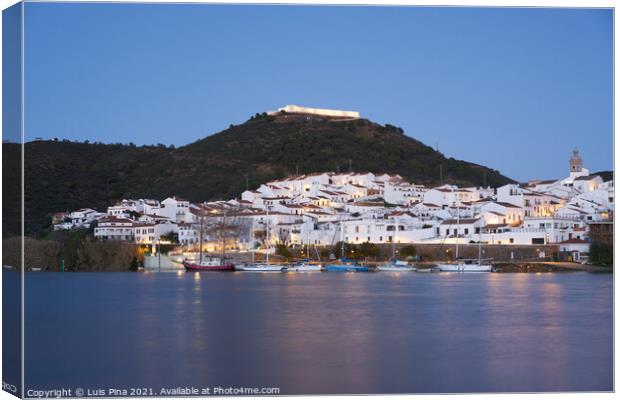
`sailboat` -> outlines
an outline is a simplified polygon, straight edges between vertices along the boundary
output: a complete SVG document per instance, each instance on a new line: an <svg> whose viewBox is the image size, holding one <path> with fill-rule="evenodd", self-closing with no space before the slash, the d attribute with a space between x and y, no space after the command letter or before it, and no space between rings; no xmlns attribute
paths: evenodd
<svg viewBox="0 0 620 400"><path fill-rule="evenodd" d="M396 253L395 249L396 243L396 237L398 230L398 222L399 221L395 220L396 226L394 237L392 241L392 258L390 262L378 265L376 270L381 271L399 272L406 271L414 271L413 267L409 266L408 262L402 261L396 259Z"/></svg>
<svg viewBox="0 0 620 400"><path fill-rule="evenodd" d="M325 271L332 272L368 272L370 271L369 267L358 264L355 260L349 260L345 258L344 249L344 241L342 225L342 221L340 222L341 240L341 256L340 263L327 264L325 267Z"/></svg>
<svg viewBox="0 0 620 400"><path fill-rule="evenodd" d="M478 260L459 259L458 253L459 249L459 241L458 228L460 220L459 217L459 203L457 200L457 214L456 218L457 222L457 230L455 248L455 263L446 263L438 264L437 267L441 272L492 272L493 267L490 263L486 264L482 262L481 253L481 240L478 241L479 246L478 251Z"/></svg>
<svg viewBox="0 0 620 400"><path fill-rule="evenodd" d="M322 265L319 263L310 263L310 245L309 230L308 228L306 239L306 256L307 258L303 260L288 266L288 272L318 272L322 271ZM317 254L318 257L318 251Z"/></svg>
<svg viewBox="0 0 620 400"><path fill-rule="evenodd" d="M191 271L230 271L235 269L234 263L225 262L225 240L224 243L224 249L221 257L207 257L203 256L203 220L204 216L201 215L200 220L200 233L199 258L197 261L191 262L187 259L183 260L183 264L186 270Z"/></svg>
<svg viewBox="0 0 620 400"><path fill-rule="evenodd" d="M252 262L248 263L238 264L233 268L238 271L253 272L285 272L289 269L285 266L279 265L273 265L269 263L270 245L269 212L269 208L267 208L266 215L267 219L266 224L266 236L267 246L266 259L266 263L254 263L254 253L252 250ZM252 232L252 238L253 236L253 230Z"/></svg>

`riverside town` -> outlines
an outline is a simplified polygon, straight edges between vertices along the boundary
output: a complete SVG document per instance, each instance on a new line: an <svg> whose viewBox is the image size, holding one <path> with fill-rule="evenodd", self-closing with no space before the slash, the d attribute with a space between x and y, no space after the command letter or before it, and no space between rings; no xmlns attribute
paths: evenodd
<svg viewBox="0 0 620 400"><path fill-rule="evenodd" d="M240 197L224 201L191 202L175 195L164 199L124 199L102 211L89 208L54 213L53 230L89 229L94 238L103 241L120 241L133 243L142 249L141 263L145 269L200 269L261 271L330 270L398 270L419 264L417 270L434 270L485 271L498 270L497 262L535 261L540 262L571 262L585 265L591 261L591 249L597 245L612 245L614 197L613 179L604 180L601 175L591 175L576 148L568 159L566 176L559 179L512 183L497 187L459 187L448 184L430 187L406 181L399 175L368 172L327 172L293 176L267 182L254 189L240 193ZM270 114L285 112L344 119L360 118L357 112L288 106Z"/></svg>

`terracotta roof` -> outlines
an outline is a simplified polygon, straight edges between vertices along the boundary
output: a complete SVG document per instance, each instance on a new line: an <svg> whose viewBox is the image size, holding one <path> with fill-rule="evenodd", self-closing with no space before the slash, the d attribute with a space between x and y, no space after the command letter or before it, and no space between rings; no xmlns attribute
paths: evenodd
<svg viewBox="0 0 620 400"><path fill-rule="evenodd" d="M458 222L458 225L472 224L478 221L480 219L478 218L468 218L464 219L460 219ZM441 225L457 225L457 220L455 219L447 219L442 222Z"/></svg>
<svg viewBox="0 0 620 400"><path fill-rule="evenodd" d="M155 224L149 223L135 223L132 225L134 228L145 227L151 227L155 226Z"/></svg>
<svg viewBox="0 0 620 400"><path fill-rule="evenodd" d="M494 229L504 227L508 227L508 224L488 224L483 228L488 229Z"/></svg>
<svg viewBox="0 0 620 400"><path fill-rule="evenodd" d="M560 242L560 244L585 244L590 243L587 241L582 239L576 238L571 238L573 239L568 239L564 241Z"/></svg>
<svg viewBox="0 0 620 400"><path fill-rule="evenodd" d="M521 207L518 206L510 203L504 202L498 202L496 201L495 203L505 207L508 208L516 208L520 209Z"/></svg>
<svg viewBox="0 0 620 400"><path fill-rule="evenodd" d="M133 224L134 222L133 220L126 218L121 218L114 216L106 216L100 219L99 218L99 223L129 223Z"/></svg>

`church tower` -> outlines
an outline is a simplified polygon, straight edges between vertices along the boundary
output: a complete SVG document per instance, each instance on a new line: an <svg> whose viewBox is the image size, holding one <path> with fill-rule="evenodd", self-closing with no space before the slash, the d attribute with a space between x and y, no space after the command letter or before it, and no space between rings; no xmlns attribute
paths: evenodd
<svg viewBox="0 0 620 400"><path fill-rule="evenodd" d="M578 149L574 148L572 156L569 162L570 168L570 173L581 172L583 169L583 165L581 157L580 157Z"/></svg>

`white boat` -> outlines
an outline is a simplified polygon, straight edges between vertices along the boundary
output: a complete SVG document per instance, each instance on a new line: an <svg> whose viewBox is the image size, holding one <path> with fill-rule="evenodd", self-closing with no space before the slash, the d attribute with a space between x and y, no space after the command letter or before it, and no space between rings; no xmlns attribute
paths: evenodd
<svg viewBox="0 0 620 400"><path fill-rule="evenodd" d="M468 272L481 272L483 273L492 272L493 268L491 264L482 261L488 261L481 258L482 253L481 242L479 238L478 245L478 260L466 260L459 258L459 237L457 231L455 247L455 255L456 259L454 263L443 263L437 265L437 269L442 272L459 272L463 273ZM457 202L456 220L458 226L460 221L459 214L459 203Z"/></svg>
<svg viewBox="0 0 620 400"><path fill-rule="evenodd" d="M269 225L269 206L266 211L267 219L266 224L266 240L267 244L266 259L266 263L254 263L254 251L252 248L252 262L248 262L240 264L235 265L235 271L256 272L265 272L276 273L285 272L289 269L287 266L272 264L269 263L270 246ZM253 243L253 226L252 224L251 233L251 243Z"/></svg>
<svg viewBox="0 0 620 400"><path fill-rule="evenodd" d="M399 261L397 260L392 262L378 265L377 268L380 271L403 272L404 271L414 271L414 268L410 266L409 265L406 261Z"/></svg>
<svg viewBox="0 0 620 400"><path fill-rule="evenodd" d="M486 264L477 262L473 263L460 262L452 264L440 264L436 267L442 272L492 272L493 268L491 264Z"/></svg>
<svg viewBox="0 0 620 400"><path fill-rule="evenodd" d="M252 272L286 272L288 269L288 267L281 265L268 264L260 263L256 264L252 263L246 263L242 264L235 265L235 270L239 271Z"/></svg>
<svg viewBox="0 0 620 400"><path fill-rule="evenodd" d="M287 271L290 272L321 272L322 270L322 265L320 264L313 264L306 262L300 262L302 263L298 263L290 265L289 264Z"/></svg>

